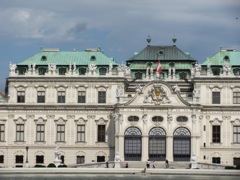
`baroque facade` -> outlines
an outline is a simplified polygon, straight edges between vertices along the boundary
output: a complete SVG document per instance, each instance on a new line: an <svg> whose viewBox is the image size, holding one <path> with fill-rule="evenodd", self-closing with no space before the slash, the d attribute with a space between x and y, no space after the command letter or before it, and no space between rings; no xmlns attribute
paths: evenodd
<svg viewBox="0 0 240 180"><path fill-rule="evenodd" d="M114 59L106 56L99 48L87 49L83 51L64 52L57 49L45 49L18 64L10 64L10 71L6 86L6 101L2 100L0 104L0 167L20 167L27 163L31 166L38 164L47 165L54 161L54 147L59 146L62 162L68 165L97 162L113 161L117 152L121 161L147 161L148 159L158 161L189 161L194 156L197 162L216 163L227 165L235 165L240 163L240 73L240 52L230 49L222 49L204 62L200 64L187 53L180 50L176 45L170 46L157 46L147 45L144 49L127 60L126 64L117 64ZM160 59L161 63L161 72L160 76L155 72Z"/></svg>

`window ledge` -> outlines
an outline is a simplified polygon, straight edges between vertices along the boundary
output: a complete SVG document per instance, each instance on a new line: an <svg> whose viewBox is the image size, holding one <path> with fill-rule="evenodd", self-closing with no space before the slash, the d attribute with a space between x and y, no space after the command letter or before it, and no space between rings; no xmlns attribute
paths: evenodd
<svg viewBox="0 0 240 180"><path fill-rule="evenodd" d="M46 141L35 141L34 144L46 144Z"/></svg>
<svg viewBox="0 0 240 180"><path fill-rule="evenodd" d="M25 141L14 141L14 144L25 144L27 142Z"/></svg>

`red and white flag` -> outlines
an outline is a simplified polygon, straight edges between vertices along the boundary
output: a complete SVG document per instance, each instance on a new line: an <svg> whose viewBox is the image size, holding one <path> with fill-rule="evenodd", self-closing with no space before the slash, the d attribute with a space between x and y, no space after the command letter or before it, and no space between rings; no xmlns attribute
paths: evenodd
<svg viewBox="0 0 240 180"><path fill-rule="evenodd" d="M161 73L162 69L160 62L160 60L158 60L158 65L157 66L156 73L159 74Z"/></svg>

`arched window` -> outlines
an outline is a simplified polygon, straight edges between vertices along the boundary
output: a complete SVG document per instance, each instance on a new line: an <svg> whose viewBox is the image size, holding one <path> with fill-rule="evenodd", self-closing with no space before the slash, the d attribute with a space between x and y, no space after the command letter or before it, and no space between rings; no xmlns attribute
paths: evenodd
<svg viewBox="0 0 240 180"><path fill-rule="evenodd" d="M46 68L45 67L41 67L38 69L39 75L45 75L46 71Z"/></svg>
<svg viewBox="0 0 240 180"><path fill-rule="evenodd" d="M191 135L188 129L181 127L175 130L173 134L173 149L174 161L190 161L191 151Z"/></svg>
<svg viewBox="0 0 240 180"><path fill-rule="evenodd" d="M59 75L65 75L66 73L66 68L61 67L60 69L59 67Z"/></svg>
<svg viewBox="0 0 240 180"><path fill-rule="evenodd" d="M142 73L141 72L137 72L136 74L135 72L135 78L138 79L142 79Z"/></svg>
<svg viewBox="0 0 240 180"><path fill-rule="evenodd" d="M99 75L106 75L107 70L105 69L107 68L100 68L99 71Z"/></svg>
<svg viewBox="0 0 240 180"><path fill-rule="evenodd" d="M129 122L135 122L139 121L139 117L135 116L129 116L128 119Z"/></svg>
<svg viewBox="0 0 240 180"><path fill-rule="evenodd" d="M187 79L187 74L188 73L183 72L179 73L179 79Z"/></svg>
<svg viewBox="0 0 240 180"><path fill-rule="evenodd" d="M164 161L166 158L166 133L163 128L157 127L156 128L152 128L149 133L149 159L152 160Z"/></svg>
<svg viewBox="0 0 240 180"><path fill-rule="evenodd" d="M124 153L125 161L141 161L142 149L142 142L141 138L142 134L140 130L136 127L130 127L125 131L124 136Z"/></svg>
<svg viewBox="0 0 240 180"><path fill-rule="evenodd" d="M240 74L240 69L236 68L238 69L233 69L233 72L235 76L239 76Z"/></svg>
<svg viewBox="0 0 240 180"><path fill-rule="evenodd" d="M216 68L212 69L213 76L214 75L220 75L220 69L219 68Z"/></svg>
<svg viewBox="0 0 240 180"><path fill-rule="evenodd" d="M84 68L79 68L79 75L85 75L86 73L86 69Z"/></svg>
<svg viewBox="0 0 240 180"><path fill-rule="evenodd" d="M162 122L163 121L163 117L159 116L154 116L152 119L153 122Z"/></svg>
<svg viewBox="0 0 240 180"><path fill-rule="evenodd" d="M177 122L187 122L188 120L188 118L184 116L180 116L178 117L177 118Z"/></svg>

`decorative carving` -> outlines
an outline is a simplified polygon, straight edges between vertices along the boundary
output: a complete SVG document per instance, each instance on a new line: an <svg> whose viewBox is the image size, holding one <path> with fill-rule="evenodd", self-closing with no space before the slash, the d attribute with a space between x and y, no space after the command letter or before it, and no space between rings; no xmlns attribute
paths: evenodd
<svg viewBox="0 0 240 180"><path fill-rule="evenodd" d="M17 66L15 65L17 64L12 64L10 61L9 67L10 71L14 72Z"/></svg>
<svg viewBox="0 0 240 180"><path fill-rule="evenodd" d="M48 70L51 71L55 71L56 69L56 64L51 63L49 64L48 65Z"/></svg>
<svg viewBox="0 0 240 180"><path fill-rule="evenodd" d="M142 90L143 88L140 84L136 86L135 89L138 94L142 94Z"/></svg>
<svg viewBox="0 0 240 180"><path fill-rule="evenodd" d="M229 72L230 74L231 70L231 65L228 63L227 63L223 65L223 74L224 72L227 76Z"/></svg>
<svg viewBox="0 0 240 180"><path fill-rule="evenodd" d="M120 97L124 95L124 90L123 86L118 86L116 90L116 97Z"/></svg>
<svg viewBox="0 0 240 180"><path fill-rule="evenodd" d="M75 123L78 124L86 124L88 120L83 118L78 118L80 119L75 120Z"/></svg>
<svg viewBox="0 0 240 180"><path fill-rule="evenodd" d="M56 120L53 121L57 124L66 124L67 120L62 118L62 117Z"/></svg>
<svg viewBox="0 0 240 180"><path fill-rule="evenodd" d="M170 99L169 99L165 90L162 86L163 85L153 85L153 87L148 90L148 92L146 96L145 95L143 103L147 103L162 104L167 104L171 103Z"/></svg>
<svg viewBox="0 0 240 180"><path fill-rule="evenodd" d="M88 65L89 70L91 73L92 74L96 73L97 66L95 65L97 64L92 64L94 63Z"/></svg>
<svg viewBox="0 0 240 180"><path fill-rule="evenodd" d="M108 121L107 119L101 118L97 120L95 120L96 124L101 125L106 125Z"/></svg>
<svg viewBox="0 0 240 180"><path fill-rule="evenodd" d="M124 72L124 73L126 77L130 77L131 75L131 71L129 67L122 63L123 64L119 64L118 67L118 71L120 72Z"/></svg>
<svg viewBox="0 0 240 180"><path fill-rule="evenodd" d="M174 93L180 92L180 89L178 85L177 84L173 86L172 87Z"/></svg>

